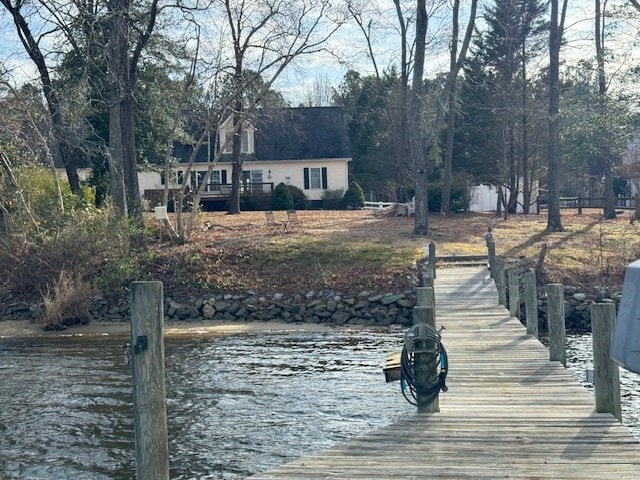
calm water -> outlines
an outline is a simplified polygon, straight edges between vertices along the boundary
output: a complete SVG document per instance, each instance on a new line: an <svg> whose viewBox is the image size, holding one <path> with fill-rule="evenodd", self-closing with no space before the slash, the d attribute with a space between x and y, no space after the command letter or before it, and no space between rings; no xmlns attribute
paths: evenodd
<svg viewBox="0 0 640 480"><path fill-rule="evenodd" d="M400 349L402 333L336 332L264 332L219 338L166 340L167 369L166 374L172 479L238 479L313 452L353 436L390 423L415 411L401 396L398 383L386 384L380 367L387 353ZM131 370L123 361L122 338L106 337L3 341L0 346L0 479L130 479L135 477L131 395ZM621 370L625 422L640 439L640 377ZM582 380L585 370L591 363L590 336L569 337L569 368Z"/></svg>
<svg viewBox="0 0 640 480"><path fill-rule="evenodd" d="M239 479L323 448L366 431L385 425L415 411L401 396L398 383L386 384L380 367L389 352L398 350L402 336L375 332L329 333L289 332L261 333L206 339L168 339L166 345L166 377L172 479ZM0 479L130 479L135 477L131 393L131 370L124 363L121 345L127 340L105 337L34 340L0 343Z"/></svg>

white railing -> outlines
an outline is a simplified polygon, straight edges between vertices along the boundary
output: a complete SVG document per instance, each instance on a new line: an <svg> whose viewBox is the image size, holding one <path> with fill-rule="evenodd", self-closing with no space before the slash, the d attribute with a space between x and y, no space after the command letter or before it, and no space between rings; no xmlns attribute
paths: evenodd
<svg viewBox="0 0 640 480"><path fill-rule="evenodd" d="M364 209L379 210L381 210L385 208L396 206L398 204L395 202L379 202L365 201L365 204Z"/></svg>

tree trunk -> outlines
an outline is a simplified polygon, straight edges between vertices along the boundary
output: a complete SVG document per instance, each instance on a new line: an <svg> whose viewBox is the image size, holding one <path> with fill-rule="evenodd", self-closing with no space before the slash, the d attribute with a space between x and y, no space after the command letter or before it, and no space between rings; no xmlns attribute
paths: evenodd
<svg viewBox="0 0 640 480"><path fill-rule="evenodd" d="M129 79L129 71L128 46L129 30L127 16L130 0L111 0L109 4L110 14L109 64L111 87L111 96L109 122L110 191L116 215L127 218L128 212L127 191L125 187L125 151L126 147L125 129L130 120L125 117L124 103L126 94L126 85Z"/></svg>
<svg viewBox="0 0 640 480"><path fill-rule="evenodd" d="M232 172L229 211L230 214L240 214L240 187L242 172L242 168L243 164L241 152L241 134L243 126L243 120L241 116L242 106L242 102L240 101L234 105L233 124L232 155Z"/></svg>
<svg viewBox="0 0 640 480"><path fill-rule="evenodd" d="M450 75L448 90L447 124L446 131L446 144L444 164L443 180L441 198L441 213L447 215L450 213L450 203L452 175L453 149L454 145L455 123L456 89L456 79Z"/></svg>
<svg viewBox="0 0 640 480"><path fill-rule="evenodd" d="M142 207L139 188L135 136L134 100L132 80L129 78L125 85L125 94L122 103L123 132L122 136L124 161L124 181L126 193L127 209L129 216L134 220L137 225L143 226Z"/></svg>
<svg viewBox="0 0 640 480"><path fill-rule="evenodd" d="M422 119L423 76L425 57L425 45L428 20L426 9L426 0L417 0L416 34L414 67L412 85L411 108L411 119L412 123L411 134L411 150L413 161L415 184L415 211L414 234L425 236L429 234L428 215L428 183L427 166Z"/></svg>
<svg viewBox="0 0 640 480"><path fill-rule="evenodd" d="M529 154L528 141L528 118L527 111L528 107L527 96L526 56L526 42L523 40L522 47L522 98L522 115L521 119L522 127L522 176L523 180L522 184L523 192L523 214L530 214L531 194L531 188L529 180L529 165L528 158Z"/></svg>
<svg viewBox="0 0 640 480"><path fill-rule="evenodd" d="M446 144L441 202L441 213L446 214L450 214L450 203L452 176L452 171L453 153L455 130L455 117L457 76L462 65L466 57L466 53L470 42L474 26L477 7L477 0L472 0L470 15L464 40L458 57L457 49L459 26L459 14L460 0L455 0L453 4L452 17L453 28L450 55L450 68L447 83L448 98L447 119Z"/></svg>
<svg viewBox="0 0 640 480"><path fill-rule="evenodd" d="M603 215L605 219L615 219L617 215L615 207L615 197L613 189L613 157L608 148L604 153L605 158L604 181Z"/></svg>
<svg viewBox="0 0 640 480"><path fill-rule="evenodd" d="M400 28L401 38L401 72L400 95L400 103L399 107L400 120L396 138L396 146L395 150L396 160L395 176L396 186L396 201L402 202L408 200L406 197L406 176L408 151L410 150L407 145L408 141L408 110L407 106L408 98L408 73L407 30L399 0L393 0Z"/></svg>
<svg viewBox="0 0 640 480"><path fill-rule="evenodd" d="M562 30L558 20L559 14L559 0L551 0L551 16L549 40L549 54L550 58L549 73L549 102L548 117L549 135L548 168L548 209L547 232L563 231L561 220L559 199L560 195L559 185L560 169L559 128L558 116L559 112L559 98L560 94L559 83L559 56L561 44Z"/></svg>
<svg viewBox="0 0 640 480"><path fill-rule="evenodd" d="M516 136L514 123L510 115L508 131L508 136L509 140L508 147L509 171L508 182L509 180L509 195L507 203L505 207L505 213L514 214L517 212L517 202L519 190L518 171L516 148Z"/></svg>
<svg viewBox="0 0 640 480"><path fill-rule="evenodd" d="M595 0L595 35L596 54L598 77L598 92L600 100L600 115L606 115L607 89L605 71L604 43L605 27L605 19L601 6L601 0ZM610 149L606 147L601 152L601 160L604 172L603 199L603 216L607 219L612 219L616 218L615 203L613 188L613 173L612 175L613 162L611 156Z"/></svg>

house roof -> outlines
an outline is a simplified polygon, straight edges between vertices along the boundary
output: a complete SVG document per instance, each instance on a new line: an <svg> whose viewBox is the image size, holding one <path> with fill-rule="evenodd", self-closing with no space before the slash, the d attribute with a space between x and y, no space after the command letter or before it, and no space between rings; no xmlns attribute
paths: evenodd
<svg viewBox="0 0 640 480"><path fill-rule="evenodd" d="M351 153L349 139L347 133L344 108L338 107L302 107L283 109L268 116L259 116L256 123L255 140L255 160L259 161L320 159L329 158L351 158Z"/></svg>
<svg viewBox="0 0 640 480"><path fill-rule="evenodd" d="M253 161L299 160L341 158L351 158L351 150L346 125L345 112L342 107L299 107L281 109L259 115L254 122L255 153L244 157ZM193 147L189 145L177 144L174 147L174 155L180 158L183 163L187 162ZM208 162L206 146L199 151L196 162ZM231 160L231 155L223 154L219 160L223 162Z"/></svg>

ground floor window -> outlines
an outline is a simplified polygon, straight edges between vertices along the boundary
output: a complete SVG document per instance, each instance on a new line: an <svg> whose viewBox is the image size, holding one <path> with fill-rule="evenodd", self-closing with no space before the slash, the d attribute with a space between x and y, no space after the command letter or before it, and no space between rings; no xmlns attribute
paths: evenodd
<svg viewBox="0 0 640 480"><path fill-rule="evenodd" d="M242 170L242 179L243 183L263 183L263 170Z"/></svg>
<svg viewBox="0 0 640 480"><path fill-rule="evenodd" d="M221 190L221 185L227 185L227 174L226 170L213 170L210 175L207 187L208 192L216 191L217 192Z"/></svg>
<svg viewBox="0 0 640 480"><path fill-rule="evenodd" d="M321 168L304 168L304 190L315 189L328 189L327 180L327 170L326 166Z"/></svg>

